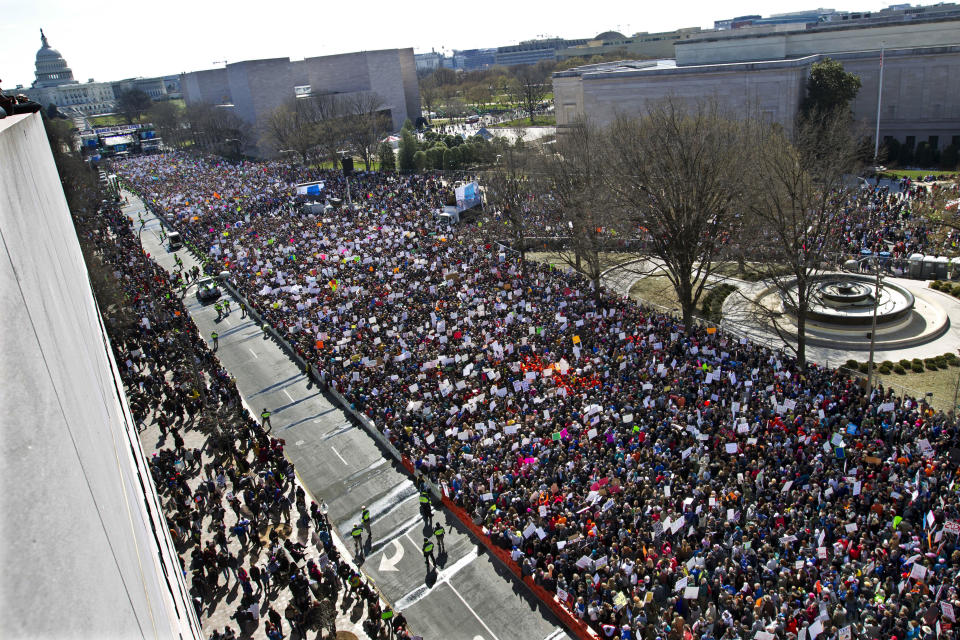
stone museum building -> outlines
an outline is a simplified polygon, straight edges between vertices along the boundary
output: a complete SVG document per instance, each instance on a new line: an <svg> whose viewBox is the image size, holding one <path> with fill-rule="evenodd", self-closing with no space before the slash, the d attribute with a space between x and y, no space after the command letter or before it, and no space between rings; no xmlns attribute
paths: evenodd
<svg viewBox="0 0 960 640"><path fill-rule="evenodd" d="M909 145L925 141L940 149L960 139L960 7L954 4L908 10L888 10L861 19L835 23L793 24L704 32L676 43L674 59L612 62L578 67L553 74L557 124L562 128L581 116L601 125L611 122L618 114L640 114L649 104L671 97L689 100L716 98L725 107L738 113L757 108L765 117L790 129L800 106L811 65L825 57L835 59L861 78L862 87L853 105L854 116L872 133L876 120L882 49L883 53L883 82L880 121L880 140L891 137Z"/></svg>

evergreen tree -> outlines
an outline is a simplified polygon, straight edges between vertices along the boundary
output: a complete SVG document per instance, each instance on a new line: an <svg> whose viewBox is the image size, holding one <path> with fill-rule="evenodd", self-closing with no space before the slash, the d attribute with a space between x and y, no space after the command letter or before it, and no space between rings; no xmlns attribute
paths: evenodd
<svg viewBox="0 0 960 640"><path fill-rule="evenodd" d="M418 150L414 155L414 165L417 171L420 172L424 171L428 167L429 163L427 155L424 151Z"/></svg>
<svg viewBox="0 0 960 640"><path fill-rule="evenodd" d="M406 174L413 173L415 170L414 156L418 149L417 141L411 130L406 127L410 120L408 120L401 132L401 140L399 146L399 156L398 160L400 172Z"/></svg>
<svg viewBox="0 0 960 640"><path fill-rule="evenodd" d="M810 74L807 81L806 95L801 106L801 113L807 117L817 113L824 114L838 109L849 111L851 102L855 99L861 87L861 81L859 76L845 71L843 65L839 62L827 57L811 66Z"/></svg>
<svg viewBox="0 0 960 640"><path fill-rule="evenodd" d="M396 167L396 160L394 151L392 147L389 143L384 142L380 144L378 151L381 171L395 171Z"/></svg>

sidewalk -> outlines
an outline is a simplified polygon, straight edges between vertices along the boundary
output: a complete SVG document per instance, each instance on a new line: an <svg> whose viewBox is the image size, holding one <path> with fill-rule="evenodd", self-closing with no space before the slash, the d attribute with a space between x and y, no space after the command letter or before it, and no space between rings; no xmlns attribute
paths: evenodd
<svg viewBox="0 0 960 640"><path fill-rule="evenodd" d="M235 535L227 535L228 549L247 570L255 563L262 566L269 560L267 541L270 530L290 531L290 541L307 546L304 560L295 564L304 569L309 559L318 563L322 552L322 543L318 548L315 530L306 511L296 512L295 497L291 496L292 504L289 525L280 517L272 518L269 525L261 530L261 539L267 544L259 547L253 543L243 546ZM222 573L213 589L214 598L199 615L205 634L209 637L216 631L222 632L226 626L239 630L235 615L243 594L235 570L231 570L224 581ZM362 630L362 622L366 615L362 600L351 595L349 590L341 587L336 604L336 615L337 640L372 639ZM180 430L185 448L202 450L201 462L184 471L189 475L188 484L193 491L197 491L202 481L206 480L205 468L216 468L220 459L211 454L207 436L194 428ZM238 635L245 638L267 639L263 623L271 607L282 616L293 595L289 588L261 589L255 588L260 604L260 621L255 630L251 624L247 626L248 633ZM161 437L160 429L152 420L140 434L141 443L148 458L165 448L173 448L172 436ZM187 584L192 586L190 546L181 543L176 546L185 566ZM334 541L342 559L356 570L350 554L334 528ZM225 510L224 523L228 532L240 520L223 500ZM215 540L215 531L205 524L200 549ZM172 511L169 495L161 493L161 501L168 516ZM284 619L282 627L285 639L291 637L290 624ZM312 638L329 638L329 634L311 631L306 636ZM246 506L241 508L240 517L252 519L253 515ZM224 498L232 495L227 487ZM252 461L253 457L248 451L247 460ZM307 494L307 505L313 497ZM296 487L303 486L297 480Z"/></svg>

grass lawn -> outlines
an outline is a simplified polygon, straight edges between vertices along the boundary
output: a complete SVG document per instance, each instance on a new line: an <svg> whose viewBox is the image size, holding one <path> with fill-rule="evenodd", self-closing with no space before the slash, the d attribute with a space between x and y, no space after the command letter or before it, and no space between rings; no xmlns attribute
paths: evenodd
<svg viewBox="0 0 960 640"><path fill-rule="evenodd" d="M926 370L922 373L915 373L910 370L905 375L890 374L877 376L885 386L890 386L898 393L906 392L915 397L921 397L930 391L934 395L927 400L936 409L946 411L950 409L952 404L958 376L960 368L949 367L935 371Z"/></svg>
<svg viewBox="0 0 960 640"><path fill-rule="evenodd" d="M551 114L549 115L539 115L535 117L535 124L531 125L529 117L527 116L513 120L501 122L490 126L490 128L511 128L535 126L556 126L556 121L555 116Z"/></svg>
<svg viewBox="0 0 960 640"><path fill-rule="evenodd" d="M110 115L92 116L87 118L91 125L95 127L114 126L128 124L126 119L123 115L117 114L108 114ZM136 123L148 122L146 115L144 115Z"/></svg>
<svg viewBox="0 0 960 640"><path fill-rule="evenodd" d="M766 277L767 273L759 273L753 268L749 262L746 266L746 272L740 272L735 262L719 264L714 270L714 273L719 276L731 277L750 282L756 282ZM776 274L783 275L789 275L791 271L788 267L784 266L783 268L777 270Z"/></svg>
<svg viewBox="0 0 960 640"><path fill-rule="evenodd" d="M334 169L332 161L326 160L319 163L315 162L310 164L311 168L322 169ZM362 158L354 158L354 171L365 171L365 165ZM374 157L371 161L371 170L379 170L380 166L379 160ZM340 169L339 165L335 168Z"/></svg>
<svg viewBox="0 0 960 640"><path fill-rule="evenodd" d="M960 172L956 171L949 171L934 169L926 169L922 170L888 170L878 174L882 177L896 179L905 177L915 180L919 180L929 175L933 175L937 176L944 175L952 176L956 177Z"/></svg>
<svg viewBox="0 0 960 640"><path fill-rule="evenodd" d="M649 303L670 311L680 312L681 308L673 286L666 276L647 276L639 280L632 285L629 294L630 298L645 303Z"/></svg>

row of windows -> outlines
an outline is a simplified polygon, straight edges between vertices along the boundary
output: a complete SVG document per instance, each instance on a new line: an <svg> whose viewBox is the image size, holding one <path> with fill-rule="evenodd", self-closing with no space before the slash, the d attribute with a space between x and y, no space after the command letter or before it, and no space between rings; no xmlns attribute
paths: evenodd
<svg viewBox="0 0 960 640"><path fill-rule="evenodd" d="M940 141L938 135L930 135L927 139L927 143L931 149L938 150ZM904 145L909 148L915 148L917 143L916 136L909 135L905 137ZM952 135L950 144L956 147L960 147L960 135ZM889 142L893 140L894 136L884 136L884 142Z"/></svg>

